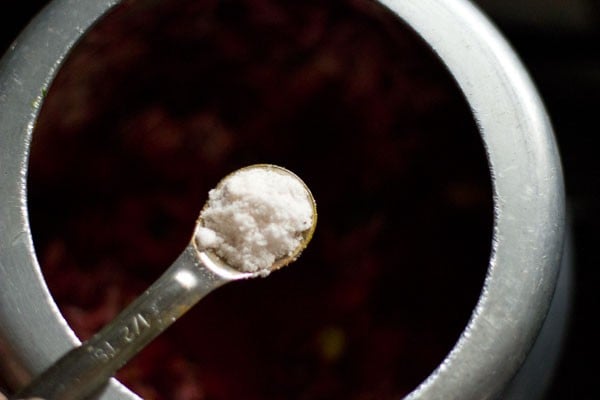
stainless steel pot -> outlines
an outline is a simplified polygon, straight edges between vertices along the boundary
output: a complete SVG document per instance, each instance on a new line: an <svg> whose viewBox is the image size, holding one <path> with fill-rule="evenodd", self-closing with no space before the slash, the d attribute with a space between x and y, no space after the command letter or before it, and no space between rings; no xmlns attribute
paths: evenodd
<svg viewBox="0 0 600 400"><path fill-rule="evenodd" d="M454 77L468 100L478 124L487 151L494 188L495 208L493 251L486 280L478 303L467 326L452 351L428 379L409 395L408 399L446 399L531 398L539 394L557 352L554 348L563 331L568 284L568 270L563 271L561 284L555 294L565 234L564 194L560 162L549 121L535 89L515 54L496 30L478 10L465 0L379 0L416 31L435 51ZM55 0L34 19L0 62L0 344L16 384L25 382L79 342L59 312L46 286L35 254L27 215L26 180L29 142L45 92L68 52L91 25L120 1L116 0ZM104 400L139 398L114 379L100 397ZM550 317L545 319L552 301ZM551 357L542 363L540 357Z"/></svg>

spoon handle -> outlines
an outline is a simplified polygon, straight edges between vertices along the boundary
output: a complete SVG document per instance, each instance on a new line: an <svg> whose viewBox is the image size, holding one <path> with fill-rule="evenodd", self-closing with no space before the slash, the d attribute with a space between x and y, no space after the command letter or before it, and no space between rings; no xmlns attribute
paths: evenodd
<svg viewBox="0 0 600 400"><path fill-rule="evenodd" d="M80 346L68 352L17 394L15 398L40 397L46 400L80 400L86 398L102 387L115 372L208 293L232 279L219 275L205 265L211 261L204 257L190 244L158 280L99 332Z"/></svg>

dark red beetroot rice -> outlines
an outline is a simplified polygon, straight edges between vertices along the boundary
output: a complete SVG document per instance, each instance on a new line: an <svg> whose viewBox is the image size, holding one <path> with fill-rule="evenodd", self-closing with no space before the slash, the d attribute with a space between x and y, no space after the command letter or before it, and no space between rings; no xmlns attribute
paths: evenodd
<svg viewBox="0 0 600 400"><path fill-rule="evenodd" d="M90 32L69 57L48 94L34 135L29 180L29 205L36 249L52 294L74 330L84 339L94 333L162 273L187 243L208 191L222 176L244 165L262 162L280 164L302 176L318 202L319 222L314 240L299 261L266 279L232 284L213 293L123 369L117 377L146 399L299 399L392 399L409 392L435 368L457 340L479 295L489 256L492 214L491 192L484 151L469 109L445 68L411 31L371 1L175 0L171 1L126 1Z"/></svg>

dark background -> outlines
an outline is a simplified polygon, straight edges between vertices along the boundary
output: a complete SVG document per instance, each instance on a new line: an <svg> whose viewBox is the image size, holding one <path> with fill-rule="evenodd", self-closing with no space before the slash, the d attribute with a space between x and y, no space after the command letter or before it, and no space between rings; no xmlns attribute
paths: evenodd
<svg viewBox="0 0 600 400"><path fill-rule="evenodd" d="M547 399L597 399L597 363L599 330L594 322L599 301L596 288L600 281L597 268L599 257L597 252L599 217L600 168L596 164L599 140L597 131L598 109L600 102L600 6L592 0L527 0L508 2L500 0L478 0L480 5L508 38L528 68L545 102L554 125L563 160L575 248L576 280L574 294L574 306L571 317L570 331L556 376ZM0 15L0 51L3 53L27 22L47 2L43 0L3 0Z"/></svg>

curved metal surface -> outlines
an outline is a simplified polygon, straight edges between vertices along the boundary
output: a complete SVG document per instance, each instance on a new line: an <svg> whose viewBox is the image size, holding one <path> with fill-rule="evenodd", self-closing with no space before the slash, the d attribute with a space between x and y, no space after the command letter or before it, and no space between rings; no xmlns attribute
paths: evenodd
<svg viewBox="0 0 600 400"><path fill-rule="evenodd" d="M422 385L409 395L408 399L489 399L498 397L519 369L530 350L545 318L554 291L562 253L565 227L565 204L561 166L549 119L530 79L513 51L489 21L471 4L462 0L380 0L420 34L447 66L464 93L474 113L488 154L495 196L495 218L493 251L484 287L477 306L467 327L446 359Z"/></svg>
<svg viewBox="0 0 600 400"><path fill-rule="evenodd" d="M0 305L0 341L23 370L22 379L29 379L29 375L41 372L60 356L79 342L59 312L49 293L42 276L34 250L30 231L26 201L26 180L29 143L44 94L64 58L84 32L102 15L116 4L118 0L57 0L45 8L28 26L11 47L0 63ZM113 379L100 397L106 400L139 398Z"/></svg>
<svg viewBox="0 0 600 400"><path fill-rule="evenodd" d="M476 117L488 154L493 180L496 213L493 255L480 300L466 329L451 353L423 384L409 395L408 399L487 399L497 397L509 383L527 355L544 320L554 289L560 261L564 231L564 198L560 162L548 118L532 84L514 53L488 21L471 5L464 0L379 0L425 39L444 62L462 89ZM79 342L60 314L45 285L34 251L28 220L26 201L26 180L29 142L44 93L65 56L83 33L119 0L54 0L30 25L0 62L0 227L0 343L13 351L12 357L24 372L24 379L42 370ZM100 397L105 400L139 398L113 380Z"/></svg>

